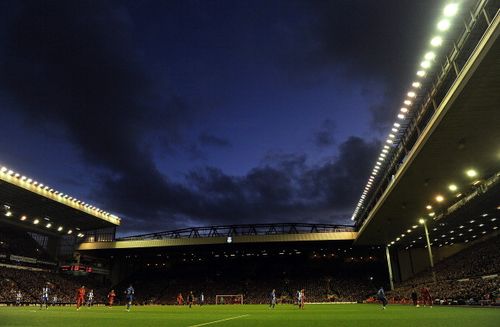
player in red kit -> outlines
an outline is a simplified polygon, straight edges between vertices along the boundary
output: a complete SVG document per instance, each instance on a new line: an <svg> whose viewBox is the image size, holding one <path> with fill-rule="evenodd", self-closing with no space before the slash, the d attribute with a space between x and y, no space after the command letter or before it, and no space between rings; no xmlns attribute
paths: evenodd
<svg viewBox="0 0 500 327"><path fill-rule="evenodd" d="M83 286L77 290L77 295L76 302L77 310L79 310L81 306L84 302L85 296L85 286Z"/></svg>
<svg viewBox="0 0 500 327"><path fill-rule="evenodd" d="M107 297L108 299L108 303L109 307L113 307L112 306L114 302L114 300L116 296L116 294L114 290L112 290L108 293Z"/></svg>
<svg viewBox="0 0 500 327"><path fill-rule="evenodd" d="M432 299L429 288L424 286L421 290L421 292L422 302L424 306L428 304L432 309Z"/></svg>
<svg viewBox="0 0 500 327"><path fill-rule="evenodd" d="M183 305L184 300L182 294L183 293L179 293L177 297L177 304L179 305Z"/></svg>

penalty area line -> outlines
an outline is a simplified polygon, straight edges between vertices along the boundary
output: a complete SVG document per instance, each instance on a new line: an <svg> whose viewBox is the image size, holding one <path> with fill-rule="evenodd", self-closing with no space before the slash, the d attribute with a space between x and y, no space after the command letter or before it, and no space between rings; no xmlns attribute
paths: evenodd
<svg viewBox="0 0 500 327"><path fill-rule="evenodd" d="M213 321L199 324L187 326L190 327L197 327L204 326L212 324L214 324L226 321L237 319L249 316L249 314L244 314L246 315L243 315L232 317L227 318Z"/></svg>

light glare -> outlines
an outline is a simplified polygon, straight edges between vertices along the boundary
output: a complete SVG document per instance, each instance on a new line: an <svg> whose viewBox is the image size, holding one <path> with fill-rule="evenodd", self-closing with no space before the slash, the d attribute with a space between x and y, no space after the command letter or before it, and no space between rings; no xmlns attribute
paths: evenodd
<svg viewBox="0 0 500 327"><path fill-rule="evenodd" d="M438 36L437 36L433 38L432 37L430 44L435 47L440 46L442 45L443 41L442 37Z"/></svg>
<svg viewBox="0 0 500 327"><path fill-rule="evenodd" d="M450 24L449 20L445 19L444 19L440 21L439 21L437 25L438 30L443 31L449 30Z"/></svg>
<svg viewBox="0 0 500 327"><path fill-rule="evenodd" d="M467 176L469 177L473 177L477 176L477 172L473 169L470 169L466 171Z"/></svg>
<svg viewBox="0 0 500 327"><path fill-rule="evenodd" d="M436 57L435 53L431 51L429 52L427 52L424 57L425 59L431 61L429 60L434 60Z"/></svg>
<svg viewBox="0 0 500 327"><path fill-rule="evenodd" d="M426 60L421 62L421 67L425 68L429 68L431 65L430 61Z"/></svg>
<svg viewBox="0 0 500 327"><path fill-rule="evenodd" d="M458 4L454 3L449 3L451 4L446 5L443 11L444 16L449 17L456 15L458 11Z"/></svg>

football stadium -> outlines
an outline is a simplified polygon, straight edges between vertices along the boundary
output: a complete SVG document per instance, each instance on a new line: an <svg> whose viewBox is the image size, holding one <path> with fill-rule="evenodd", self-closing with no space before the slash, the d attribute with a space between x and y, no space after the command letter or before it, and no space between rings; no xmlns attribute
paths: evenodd
<svg viewBox="0 0 500 327"><path fill-rule="evenodd" d="M356 190L359 199L345 223L318 223L305 220L270 222L234 219L234 224L196 225L144 233L130 233L129 220L94 206L93 199L75 198L65 190L51 188L51 180L44 180L3 162L0 171L0 326L287 326L499 326L500 319L500 1L494 0L440 1L440 9L434 15L420 60L414 64L415 70L406 72L411 81L404 94L398 94L398 112L378 149L377 157L362 188Z"/></svg>

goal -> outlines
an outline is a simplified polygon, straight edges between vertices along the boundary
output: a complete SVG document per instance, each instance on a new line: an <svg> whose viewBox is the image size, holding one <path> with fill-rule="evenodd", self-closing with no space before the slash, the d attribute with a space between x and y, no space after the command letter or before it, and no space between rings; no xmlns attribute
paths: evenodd
<svg viewBox="0 0 500 327"><path fill-rule="evenodd" d="M241 294L231 294L227 295L216 295L216 304L243 304L243 295Z"/></svg>

